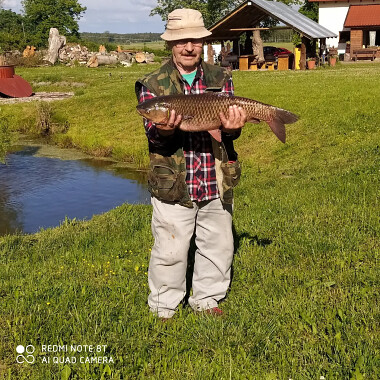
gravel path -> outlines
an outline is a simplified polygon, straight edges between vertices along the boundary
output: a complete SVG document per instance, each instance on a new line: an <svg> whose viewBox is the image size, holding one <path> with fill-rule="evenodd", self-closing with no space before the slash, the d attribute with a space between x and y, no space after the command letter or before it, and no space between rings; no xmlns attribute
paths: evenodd
<svg viewBox="0 0 380 380"><path fill-rule="evenodd" d="M47 102L66 99L71 97L75 94L72 92L38 92L33 94L33 95L29 97L17 98L4 98L0 97L0 105L7 104L12 104L16 103L29 102L37 100L42 101L49 101Z"/></svg>

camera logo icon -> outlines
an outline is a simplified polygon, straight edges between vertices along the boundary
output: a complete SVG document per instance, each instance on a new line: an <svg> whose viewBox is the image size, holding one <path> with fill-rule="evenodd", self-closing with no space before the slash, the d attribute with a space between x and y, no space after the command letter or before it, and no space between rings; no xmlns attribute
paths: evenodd
<svg viewBox="0 0 380 380"><path fill-rule="evenodd" d="M25 362L29 364L33 364L35 362L35 358L33 354L36 348L32 345L28 345L25 347L22 345L18 345L16 348L16 352L20 355L17 355L16 359L17 363L21 364Z"/></svg>

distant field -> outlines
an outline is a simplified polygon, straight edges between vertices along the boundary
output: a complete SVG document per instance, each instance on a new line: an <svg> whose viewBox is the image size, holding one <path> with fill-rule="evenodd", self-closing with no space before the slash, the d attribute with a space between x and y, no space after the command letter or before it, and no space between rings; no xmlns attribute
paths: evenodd
<svg viewBox="0 0 380 380"><path fill-rule="evenodd" d="M149 42L143 43L134 43L123 45L122 46L123 49L131 49L145 51L149 51L150 49L157 50L164 50L164 46L165 42L162 40L160 41Z"/></svg>
<svg viewBox="0 0 380 380"><path fill-rule="evenodd" d="M294 47L293 43L289 42L266 42L265 41L264 46L272 46L279 47L287 49L293 53Z"/></svg>

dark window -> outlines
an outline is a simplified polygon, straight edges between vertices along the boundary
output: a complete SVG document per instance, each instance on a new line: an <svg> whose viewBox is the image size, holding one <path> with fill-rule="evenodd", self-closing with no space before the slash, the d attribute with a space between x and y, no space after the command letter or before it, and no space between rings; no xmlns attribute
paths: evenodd
<svg viewBox="0 0 380 380"><path fill-rule="evenodd" d="M347 43L345 42L350 41L350 31L342 31L340 32L339 33L339 43Z"/></svg>

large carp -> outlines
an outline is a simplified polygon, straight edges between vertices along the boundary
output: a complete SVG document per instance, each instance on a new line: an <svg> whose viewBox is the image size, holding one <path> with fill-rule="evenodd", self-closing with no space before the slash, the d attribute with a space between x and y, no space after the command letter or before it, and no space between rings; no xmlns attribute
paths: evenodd
<svg viewBox="0 0 380 380"><path fill-rule="evenodd" d="M181 94L155 97L140 104L136 107L139 114L149 120L157 124L167 124L170 115L170 111L174 109L177 115L182 115L182 120L179 126L181 130L192 132L209 131L212 136L219 141L221 140L220 130L221 122L219 114L222 112L228 117L228 107L234 105L242 107L247 112L247 121L253 123L258 123L263 120L268 124L276 136L284 143L286 138L285 124L295 123L298 119L296 115L286 110L262 103L248 98L233 96L220 92L218 93L210 93L183 95Z"/></svg>

